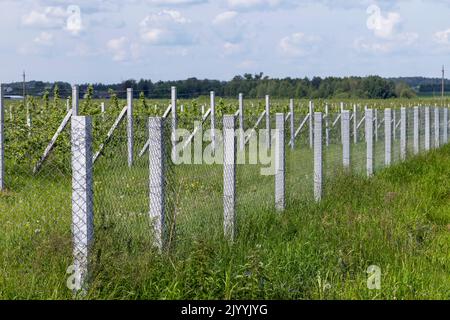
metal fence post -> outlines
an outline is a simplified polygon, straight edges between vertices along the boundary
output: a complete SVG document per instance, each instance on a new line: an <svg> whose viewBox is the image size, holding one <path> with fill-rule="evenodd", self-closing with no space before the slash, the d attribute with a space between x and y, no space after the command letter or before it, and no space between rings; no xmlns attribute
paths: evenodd
<svg viewBox="0 0 450 320"><path fill-rule="evenodd" d="M329 107L327 103L325 106L325 141L327 148L329 145L329 141L330 143L329 136L330 129L329 126Z"/></svg>
<svg viewBox="0 0 450 320"><path fill-rule="evenodd" d="M385 164L386 166L390 166L392 161L392 111L390 108L386 108L384 112L385 135Z"/></svg>
<svg viewBox="0 0 450 320"><path fill-rule="evenodd" d="M3 191L5 188L5 159L4 161L5 155L4 157L5 148L4 143L5 139L4 134L4 91L3 84L0 84L0 191Z"/></svg>
<svg viewBox="0 0 450 320"><path fill-rule="evenodd" d="M425 107L425 111L424 109L425 115L425 130L424 147L426 151L429 151L430 149L431 141L430 122L430 111L429 107Z"/></svg>
<svg viewBox="0 0 450 320"><path fill-rule="evenodd" d="M420 150L419 126L419 107L414 107L414 111L413 112L414 116L413 129L413 136L414 142L413 140L414 148L414 153L415 155L419 154Z"/></svg>
<svg viewBox="0 0 450 320"><path fill-rule="evenodd" d="M236 150L235 127L235 117L232 115L226 115L223 117L224 139L223 145L224 151L223 150L224 164L223 163L224 171L223 175L224 177L224 196L223 200L224 206L224 236L230 240L234 240L236 232L236 212L235 208L236 204Z"/></svg>
<svg viewBox="0 0 450 320"><path fill-rule="evenodd" d="M275 155L275 207L277 211L285 211L285 124L284 113L276 113L276 126Z"/></svg>
<svg viewBox="0 0 450 320"><path fill-rule="evenodd" d="M393 135L393 141L394 141L398 140L396 138L397 125L396 116L396 109L394 109L396 108L392 109L392 117L393 125L392 129Z"/></svg>
<svg viewBox="0 0 450 320"><path fill-rule="evenodd" d="M374 161L373 156L374 147L373 142L373 110L371 109L366 109L365 114L366 137L367 159L366 165L367 171L367 176L370 177L372 176L374 171L373 164Z"/></svg>
<svg viewBox="0 0 450 320"><path fill-rule="evenodd" d="M177 125L177 90L175 86L174 86L172 87L171 88L171 111L172 115L171 132L172 152L172 158L176 163L178 154L176 148L177 141L176 137Z"/></svg>
<svg viewBox="0 0 450 320"><path fill-rule="evenodd" d="M72 116L78 116L79 114L79 86L77 85L73 85L72 88Z"/></svg>
<svg viewBox="0 0 450 320"><path fill-rule="evenodd" d="M443 109L443 143L446 144L448 143L448 109L449 108L445 107Z"/></svg>
<svg viewBox="0 0 450 320"><path fill-rule="evenodd" d="M350 111L346 110L344 110L341 117L342 121L341 126L342 124L342 136L343 142L342 140L343 148L343 165L346 170L350 169Z"/></svg>
<svg viewBox="0 0 450 320"><path fill-rule="evenodd" d="M310 148L313 148L313 143L314 137L313 139L314 134L313 130L314 126L314 116L313 112L314 110L314 106L312 101L309 101L309 136Z"/></svg>
<svg viewBox="0 0 450 320"><path fill-rule="evenodd" d="M322 158L322 113L317 111L314 115L314 195L316 202L321 201L322 197L322 167L323 163Z"/></svg>
<svg viewBox="0 0 450 320"><path fill-rule="evenodd" d="M245 146L245 138L244 131L245 133L244 120L244 100L243 95L241 92L239 95L239 117L240 137L240 150L244 150Z"/></svg>
<svg viewBox="0 0 450 320"><path fill-rule="evenodd" d="M133 123L133 89L128 87L127 92L127 139L128 161L128 165L130 168L133 164L134 152L134 144Z"/></svg>
<svg viewBox="0 0 450 320"><path fill-rule="evenodd" d="M87 290L87 284L90 272L91 252L94 234L93 203L93 176L92 153L92 122L90 117L76 116L72 118L71 128L72 174L72 224L73 244L74 266L76 286L75 289Z"/></svg>
<svg viewBox="0 0 450 320"><path fill-rule="evenodd" d="M150 117L148 122L149 138L149 214L152 224L154 240L154 244L160 251L163 250L166 244L166 223L165 192L165 160L164 125L164 119L161 117Z"/></svg>
<svg viewBox="0 0 450 320"><path fill-rule="evenodd" d="M353 107L353 136L354 144L357 144L358 140L358 130L357 125L358 127L357 114L357 107L355 104Z"/></svg>
<svg viewBox="0 0 450 320"><path fill-rule="evenodd" d="M216 92L212 91L210 93L210 106L211 112L210 116L211 124L211 144L213 152L217 151L216 150L216 143L215 124L215 93Z"/></svg>
<svg viewBox="0 0 450 320"><path fill-rule="evenodd" d="M436 107L435 106L434 113L434 120L435 132L434 131L435 138L434 148L439 148L440 144L440 108Z"/></svg>
<svg viewBox="0 0 450 320"><path fill-rule="evenodd" d="M407 121L406 108L402 106L401 111L401 116L400 135L400 152L401 160L405 160L406 158L407 138Z"/></svg>
<svg viewBox="0 0 450 320"><path fill-rule="evenodd" d="M267 129L266 136L266 140L267 138L266 145L269 150L271 147L271 134L270 129L271 131L270 116L270 99L269 95L266 95L265 100L266 119L266 131Z"/></svg>
<svg viewBox="0 0 450 320"><path fill-rule="evenodd" d="M294 100L292 99L290 99L290 135L291 149L294 150L295 148L295 123L294 104Z"/></svg>

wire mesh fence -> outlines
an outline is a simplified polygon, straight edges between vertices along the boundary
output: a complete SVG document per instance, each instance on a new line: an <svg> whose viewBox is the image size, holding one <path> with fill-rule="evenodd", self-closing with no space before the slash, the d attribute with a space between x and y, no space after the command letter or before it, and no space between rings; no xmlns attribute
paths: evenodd
<svg viewBox="0 0 450 320"><path fill-rule="evenodd" d="M292 108L285 102L268 107L262 102L246 109L241 126L238 105L228 105L221 102L211 106L197 104L178 106L176 150L170 105L152 106L135 103L132 117L127 117L128 107L116 104L103 110L98 106L83 105L82 114L90 114L92 134L90 159L93 165L86 162L87 170L92 169L92 186L81 190L92 189L92 220L87 216L74 217L74 199L85 196L85 202L91 201L88 194L74 194L74 161L84 157L75 155L86 145L76 145L84 137L71 134L75 117L64 107L38 106L30 108L20 106L4 114L6 192L1 193L0 206L3 212L1 228L15 228L16 232L1 232L10 249L16 243L30 251L29 261L13 261L14 250L2 251L3 260L20 270L21 266L30 266L43 255L37 248L46 248L45 259L51 260L51 250L59 250L66 259L52 265L56 274L63 274L59 280L65 280L65 268L73 263L84 266L91 262L91 286L103 287L111 265L120 265L116 261L143 261L137 257L148 256L150 261L156 252L167 251L180 255L189 251L192 243L212 238L223 240L231 223L237 239L252 225L243 222L257 219L263 214L272 214L275 208L294 208L297 202L317 200L317 191L322 198L332 191L326 186L344 171L363 176L368 175L368 165L372 160L374 173L412 155L443 145L448 140L448 112L446 108L367 109L349 106L348 112L341 112L339 107L296 105ZM223 152L226 144L224 118L233 119L233 127L237 134L233 137L235 154L230 158ZM368 155L369 138L373 144L372 155ZM86 175L79 171L79 177L88 184ZM92 239L92 246L88 258L86 250ZM234 188L227 184L234 179ZM52 145L57 130L61 129ZM319 182L317 167L321 173ZM284 202L280 206L280 194Z"/></svg>

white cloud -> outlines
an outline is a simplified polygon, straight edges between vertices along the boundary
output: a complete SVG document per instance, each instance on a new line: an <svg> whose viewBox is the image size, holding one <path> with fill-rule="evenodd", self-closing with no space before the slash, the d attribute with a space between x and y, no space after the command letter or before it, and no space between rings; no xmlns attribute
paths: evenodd
<svg viewBox="0 0 450 320"><path fill-rule="evenodd" d="M369 16L366 23L368 29L373 31L375 36L382 38L390 38L394 33L396 28L399 24L401 22L401 18L399 14L395 12L388 12L385 16L381 13L381 9L375 5L370 5L366 11Z"/></svg>
<svg viewBox="0 0 450 320"><path fill-rule="evenodd" d="M372 5L367 8L366 12L369 16L366 23L367 28L373 32L373 39L362 37L360 37L354 40L353 46L357 51L382 54L386 54L396 51L400 51L416 43L419 36L416 32L399 32L402 20L400 14L396 12L388 12L387 14L383 14L377 5Z"/></svg>
<svg viewBox="0 0 450 320"><path fill-rule="evenodd" d="M115 61L124 61L127 59L128 53L128 39L124 36L118 38L112 39L107 42L107 49L112 53L114 62Z"/></svg>
<svg viewBox="0 0 450 320"><path fill-rule="evenodd" d="M297 32L285 37L280 40L279 44L279 48L282 54L289 57L301 57L306 56L316 51L318 47L318 43L320 42L320 38L316 36L307 35L301 32Z"/></svg>
<svg viewBox="0 0 450 320"><path fill-rule="evenodd" d="M22 17L22 25L29 27L46 28L60 28L64 26L65 20L67 16L67 12L60 7L45 7L43 11L34 10L27 14Z"/></svg>
<svg viewBox="0 0 450 320"><path fill-rule="evenodd" d="M433 36L433 40L437 43L443 45L449 45L450 43L450 29L445 30L436 32Z"/></svg>
<svg viewBox="0 0 450 320"><path fill-rule="evenodd" d="M287 0L227 0L227 4L230 8L244 10L249 10L260 9L264 10L267 9L271 9L283 6L284 5L292 4L295 1Z"/></svg>
<svg viewBox="0 0 450 320"><path fill-rule="evenodd" d="M238 15L239 14L235 11L227 11L219 14L213 19L213 25L221 25L226 24L235 19Z"/></svg>
<svg viewBox="0 0 450 320"><path fill-rule="evenodd" d="M67 13L68 15L66 25L66 30L72 34L74 35L78 35L81 31L83 29L82 22L81 12L80 7L79 7L75 5L70 5L67 9Z"/></svg>
<svg viewBox="0 0 450 320"><path fill-rule="evenodd" d="M53 45L53 35L47 32L41 32L33 41L33 42L39 45L49 46Z"/></svg>
<svg viewBox="0 0 450 320"><path fill-rule="evenodd" d="M179 11L171 10L164 10L160 12L147 15L140 23L140 31L141 39L145 42L152 45L184 45L192 43L194 40L192 35L189 31L190 20L184 17Z"/></svg>

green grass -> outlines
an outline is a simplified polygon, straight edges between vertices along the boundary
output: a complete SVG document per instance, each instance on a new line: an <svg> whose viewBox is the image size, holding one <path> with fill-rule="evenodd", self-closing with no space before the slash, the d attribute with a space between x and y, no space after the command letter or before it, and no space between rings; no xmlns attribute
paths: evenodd
<svg viewBox="0 0 450 320"><path fill-rule="evenodd" d="M364 160L354 156L355 175L339 172L340 150L335 145L325 152L326 168L325 198L319 205L312 200L311 164L311 154L303 145L293 152L287 150L287 209L282 215L273 211L273 177L260 177L258 166L239 166L237 176L238 196L238 236L232 245L222 237L222 187L221 166L186 166L171 168L172 201L177 206L177 229L171 251L161 255L153 248L149 229L147 195L148 159L140 158L132 169L128 170L121 150L114 158L101 157L95 171L95 245L93 251L93 274L91 288L86 298L95 299L450 299L450 145L378 172L373 179L363 178ZM45 171L37 177L18 175L9 182L9 190L0 195L0 299L70 299L74 297L66 286L66 269L71 264L70 201L70 180L67 176ZM382 269L381 290L367 290L367 269L370 265L377 265ZM379 159L383 150L377 152Z"/></svg>

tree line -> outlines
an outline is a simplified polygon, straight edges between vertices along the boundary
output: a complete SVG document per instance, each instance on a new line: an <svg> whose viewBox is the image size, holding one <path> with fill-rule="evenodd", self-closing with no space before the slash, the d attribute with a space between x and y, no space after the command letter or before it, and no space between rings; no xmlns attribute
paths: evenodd
<svg viewBox="0 0 450 320"><path fill-rule="evenodd" d="M80 85L80 94L85 95L90 89L92 98L110 98L113 94L120 98L126 98L126 88L134 88L135 97L142 96L149 98L169 98L171 86L176 86L179 98L194 98L199 96L208 95L210 91L215 91L218 96L227 97L237 97L239 93L243 93L247 98L262 98L267 94L275 98L308 98L312 99L325 98L341 98L386 99L398 97L405 98L412 98L417 94L406 82L387 79L377 76L337 78L339 77L287 78L280 79L267 77L262 73L257 74L247 74L236 76L231 81L226 81L191 78L177 81L154 81L142 79L138 81L131 79L115 84L107 84L97 83ZM56 86L62 97L70 97L71 85L65 82L57 82L53 83L38 81L26 82L27 95L37 96L52 95ZM9 94L22 94L22 83L18 82L6 85Z"/></svg>

